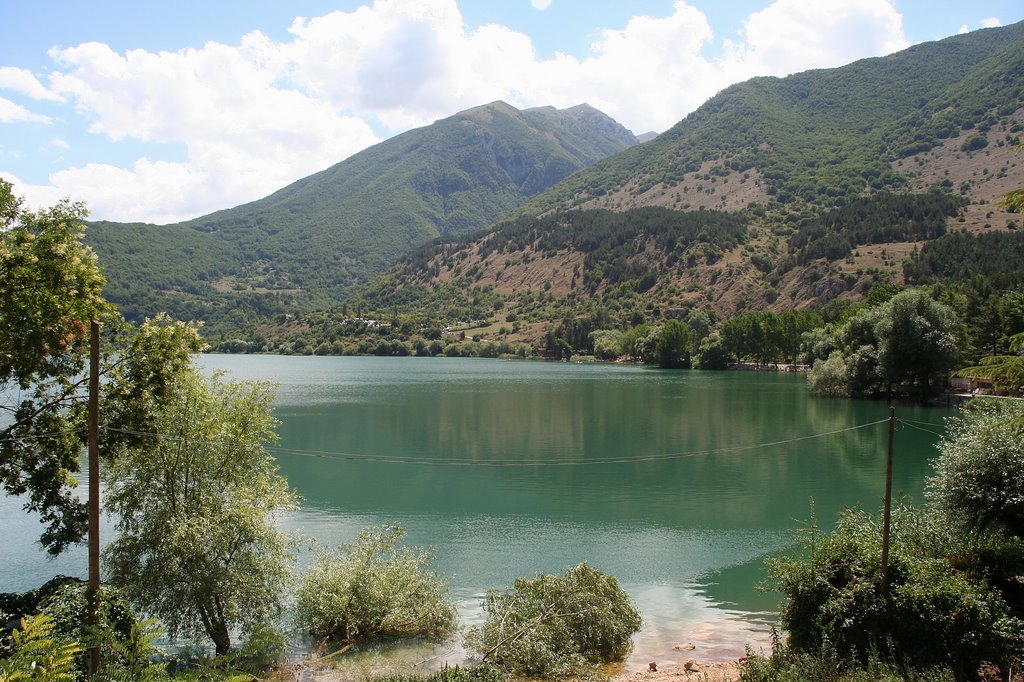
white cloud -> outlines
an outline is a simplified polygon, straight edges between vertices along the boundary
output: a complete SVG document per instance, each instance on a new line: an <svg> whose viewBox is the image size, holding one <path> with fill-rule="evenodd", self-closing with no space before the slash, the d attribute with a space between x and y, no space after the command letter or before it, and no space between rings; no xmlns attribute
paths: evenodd
<svg viewBox="0 0 1024 682"><path fill-rule="evenodd" d="M131 169L94 164L63 170L49 179L63 193L87 200L97 217L158 222L187 217L257 199L298 178L328 166L376 141L370 122L391 134L498 98L520 107L544 105L563 107L587 101L636 132L665 130L729 83L756 75L781 75L810 68L836 66L862 57L883 55L907 46L900 15L889 0L833 0L823 3L781 0L750 16L735 39L723 41L726 55L715 62L703 54L715 39L705 14L682 0L676 0L668 17L634 16L624 27L605 29L585 57L558 53L550 59L539 59L528 36L498 24L467 28L455 0L376 0L370 5L292 22L289 39L277 43L258 31L242 37L238 46L210 42L200 48L168 52L129 51L121 54L98 42L51 51L60 68L50 75L48 95L67 98L96 134L112 139L177 143L185 146L188 158L180 162L140 159ZM23 73L10 72L7 80L30 84Z"/></svg>
<svg viewBox="0 0 1024 682"><path fill-rule="evenodd" d="M980 24L982 28L989 28L998 27L1002 25L1001 20L995 17L989 17L981 20Z"/></svg>
<svg viewBox="0 0 1024 682"><path fill-rule="evenodd" d="M140 159L130 171L96 163L51 175L51 181L72 195L87 197L95 215L105 218L159 222L189 217L262 197L296 179L322 169L377 141L367 122L340 113L329 104L278 84L282 71L275 63L274 46L261 34L251 34L237 48L210 42L201 49L154 53L138 50L119 55L103 44L89 43L53 52L67 70L51 75L52 88L74 101L77 109L92 120L89 131L115 139L184 143L189 156L185 163L171 163Z"/></svg>
<svg viewBox="0 0 1024 682"><path fill-rule="evenodd" d="M42 123L47 124L51 123L51 119L44 115L34 113L22 106L0 96L0 123L10 123L23 122Z"/></svg>
<svg viewBox="0 0 1024 682"><path fill-rule="evenodd" d="M12 173L0 170L0 177L13 185L13 192L16 196L23 197L25 201L24 209L35 210L52 206L65 196L58 188L52 185L32 185L24 182Z"/></svg>
<svg viewBox="0 0 1024 682"><path fill-rule="evenodd" d="M62 149L69 149L70 147L69 143L62 139L58 138L54 138L50 140L50 144L54 147Z"/></svg>
<svg viewBox="0 0 1024 682"><path fill-rule="evenodd" d="M887 55L910 46L902 30L902 17L889 0L833 0L829 2L808 3L803 0L777 0L767 8L749 16L744 25L742 43L728 43L727 50L729 54L723 66L735 81L758 75L784 76L807 69L839 66L863 57Z"/></svg>
<svg viewBox="0 0 1024 682"><path fill-rule="evenodd" d="M41 100L57 102L64 101L60 96L52 92L42 85L30 71L14 67L0 66L0 89L12 90L26 95L35 100Z"/></svg>
<svg viewBox="0 0 1024 682"><path fill-rule="evenodd" d="M967 24L962 24L958 31L958 34L961 35L968 33L970 30Z"/></svg>
<svg viewBox="0 0 1024 682"><path fill-rule="evenodd" d="M552 4L552 0L530 0L531 4L535 9L540 10L544 10L548 8Z"/></svg>

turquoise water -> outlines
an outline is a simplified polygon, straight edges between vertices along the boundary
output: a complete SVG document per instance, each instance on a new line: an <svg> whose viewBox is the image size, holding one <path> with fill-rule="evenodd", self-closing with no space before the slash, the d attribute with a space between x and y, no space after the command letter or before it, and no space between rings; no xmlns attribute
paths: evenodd
<svg viewBox="0 0 1024 682"><path fill-rule="evenodd" d="M409 543L433 547L438 571L447 577L465 625L480 621L480 598L488 588L506 588L518 576L557 571L584 560L616 577L637 603L645 620L630 661L728 658L742 653L745 643L764 644L778 596L755 591L763 557L786 548L811 512L827 528L844 506L880 507L884 486L885 425L864 426L887 418L887 406L874 402L819 399L807 391L804 376L784 373L661 371L639 367L435 358L350 358L207 355L199 361L209 370L224 370L236 379L269 379L276 382L280 441L276 453L283 473L303 497L302 509L282 522L326 547L349 540L366 525L398 522L407 527ZM10 550L0 563L0 590L28 589L57 572L81 573L85 552L75 552L52 563L32 543L40 529L9 499L0 497L1 531ZM897 407L898 416L928 425L897 433L894 489L919 498L946 409ZM697 643L696 652L674 652L673 644ZM464 654L454 646L447 655L456 663Z"/></svg>

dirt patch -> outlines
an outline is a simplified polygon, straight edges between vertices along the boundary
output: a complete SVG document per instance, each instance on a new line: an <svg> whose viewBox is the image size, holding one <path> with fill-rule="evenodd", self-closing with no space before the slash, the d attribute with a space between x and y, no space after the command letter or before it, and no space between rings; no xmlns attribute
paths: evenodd
<svg viewBox="0 0 1024 682"><path fill-rule="evenodd" d="M696 682L734 682L740 679L741 668L739 662L705 663L693 660L681 665L659 668L655 671L650 669L617 675L614 679L620 682L662 682L692 680Z"/></svg>

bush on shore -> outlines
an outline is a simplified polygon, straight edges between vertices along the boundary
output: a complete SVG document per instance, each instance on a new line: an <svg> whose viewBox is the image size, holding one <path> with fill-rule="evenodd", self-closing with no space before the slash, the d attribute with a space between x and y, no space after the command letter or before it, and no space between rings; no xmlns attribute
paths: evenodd
<svg viewBox="0 0 1024 682"><path fill-rule="evenodd" d="M490 591L485 599L486 623L470 630L466 639L467 647L481 654L484 662L492 662L507 674L534 677L558 677L580 674L597 664L621 660L630 651L632 635L640 629L641 618L633 603L614 578L582 563L556 577L542 573L533 578L518 578L509 592Z"/></svg>
<svg viewBox="0 0 1024 682"><path fill-rule="evenodd" d="M304 577L298 593L296 620L301 627L314 636L345 641L391 636L440 638L449 635L455 627L455 608L447 593L447 586L429 567L433 557L429 551L397 545L405 531L397 525L364 529L354 543L342 545L334 552L320 554Z"/></svg>

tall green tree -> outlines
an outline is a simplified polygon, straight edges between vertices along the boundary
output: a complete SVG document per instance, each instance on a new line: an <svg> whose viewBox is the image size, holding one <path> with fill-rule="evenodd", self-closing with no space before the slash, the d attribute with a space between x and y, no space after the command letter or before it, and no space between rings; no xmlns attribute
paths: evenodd
<svg viewBox="0 0 1024 682"><path fill-rule="evenodd" d="M219 377L206 378L193 368L185 368L166 385L166 394L146 396L151 434L139 434L139 441L121 443L103 476L107 485L106 508L118 518L118 538L105 549L106 566L111 578L138 608L162 620L171 635L209 636L219 655L230 650L232 629L250 632L280 613L282 588L289 574L290 550L289 538L274 526L275 514L295 507L296 499L264 446L275 439L275 421L271 414L272 393L268 384L223 382Z"/></svg>
<svg viewBox="0 0 1024 682"><path fill-rule="evenodd" d="M0 480L7 495L25 495L25 510L38 513L45 526L41 542L55 555L85 535L86 508L72 495L82 435L72 409L84 395L84 379L88 352L88 329L91 319L109 319L113 311L101 295L104 279L92 251L81 244L85 206L64 201L50 209L33 212L23 210L9 183L0 180L0 390L3 396L0 405Z"/></svg>
<svg viewBox="0 0 1024 682"><path fill-rule="evenodd" d="M129 429L143 427L140 396L162 393L164 383L201 347L196 326L176 324L163 317L137 328L127 325L102 295L104 278L93 251L83 245L85 205L64 201L51 208L33 212L24 210L10 184L0 180L0 425L0 484L8 495L24 495L24 508L39 515L44 526L41 542L54 556L84 537L86 530L86 507L73 495L85 433L86 385L90 320L101 321L103 328L101 367L108 399L104 400L106 423ZM111 443L126 438L125 433L108 432Z"/></svg>
<svg viewBox="0 0 1024 682"><path fill-rule="evenodd" d="M959 355L957 334L958 322L951 309L933 300L924 290L912 289L896 294L883 308L884 312L875 329L878 340L878 360L890 387L907 386L906 391L922 399L926 399L935 393L935 382L945 377L956 365Z"/></svg>
<svg viewBox="0 0 1024 682"><path fill-rule="evenodd" d="M864 396L894 393L926 399L934 393L938 380L957 365L962 329L952 309L935 301L922 289L909 289L899 293L881 305L861 309L834 332L834 349L827 359L816 360L808 377L812 389L831 395Z"/></svg>
<svg viewBox="0 0 1024 682"><path fill-rule="evenodd" d="M690 368L693 338L693 330L684 322L674 319L666 322L663 326L657 340L656 351L659 367L671 369L680 368Z"/></svg>

